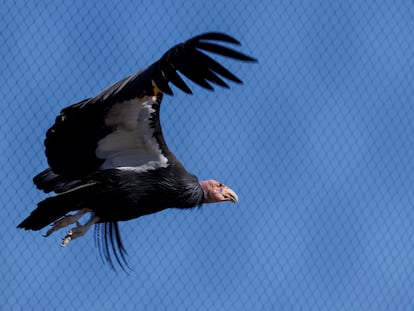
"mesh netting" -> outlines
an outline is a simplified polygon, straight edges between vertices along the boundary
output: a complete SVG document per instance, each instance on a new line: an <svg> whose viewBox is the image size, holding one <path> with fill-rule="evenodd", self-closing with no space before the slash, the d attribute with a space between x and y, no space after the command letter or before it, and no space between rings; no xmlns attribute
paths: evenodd
<svg viewBox="0 0 414 311"><path fill-rule="evenodd" d="M192 3L187 1L139 1L134 4L114 1L79 1L69 2L5 0L1 5L0 90L2 96L0 115L1 202L0 235L2 239L0 278L0 310L388 310L413 310L414 272L414 121L414 6L411 2L387 1L208 1ZM242 51L259 59L258 64L246 64L218 58L227 67L245 82L242 86L232 84L230 90L206 91L190 83L195 95L189 97L175 89L175 97L165 97L161 113L164 133L170 148L187 168L201 179L216 178L238 191L240 203L208 205L193 211L170 210L120 224L131 272L113 271L101 261L91 233L65 248L58 247L63 231L44 239L41 232L27 232L14 228L46 195L36 190L30 179L47 166L43 144L45 132L63 107L94 95L112 83L152 63L174 44L206 31L222 31L242 41Z"/></svg>

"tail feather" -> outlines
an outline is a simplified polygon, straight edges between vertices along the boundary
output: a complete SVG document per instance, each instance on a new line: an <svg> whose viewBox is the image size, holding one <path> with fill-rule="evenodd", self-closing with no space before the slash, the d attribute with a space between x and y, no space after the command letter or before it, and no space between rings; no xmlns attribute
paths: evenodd
<svg viewBox="0 0 414 311"><path fill-rule="evenodd" d="M85 206L89 196L92 192L96 183L89 183L77 187L52 197L50 197L38 203L38 207L24 220L16 227L28 230L39 230L64 216L69 212L79 210Z"/></svg>
<svg viewBox="0 0 414 311"><path fill-rule="evenodd" d="M24 220L16 227L28 230L39 230L62 217L72 210L66 203L66 206L61 204L62 200L61 201L58 195L54 197L50 197L38 203L38 207Z"/></svg>

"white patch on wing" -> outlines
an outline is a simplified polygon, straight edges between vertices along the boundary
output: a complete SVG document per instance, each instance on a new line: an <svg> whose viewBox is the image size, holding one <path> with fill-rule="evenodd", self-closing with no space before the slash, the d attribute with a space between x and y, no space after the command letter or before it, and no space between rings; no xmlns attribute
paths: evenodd
<svg viewBox="0 0 414 311"><path fill-rule="evenodd" d="M106 161L101 165L101 169L117 168L126 169L132 169L136 171L145 171L168 166L168 160L162 153L156 140L153 136L153 130L150 124L151 114L155 111L152 107L153 103L153 98L147 97L140 101L134 99L115 104L110 110L106 117L106 125L114 127L114 131L99 141L96 151L96 156Z"/></svg>

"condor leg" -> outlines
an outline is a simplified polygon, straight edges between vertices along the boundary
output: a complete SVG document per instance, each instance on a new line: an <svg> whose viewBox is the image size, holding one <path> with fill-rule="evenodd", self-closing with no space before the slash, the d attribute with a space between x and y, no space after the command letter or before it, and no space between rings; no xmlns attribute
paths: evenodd
<svg viewBox="0 0 414 311"><path fill-rule="evenodd" d="M78 222L80 218L84 216L87 213L92 211L88 208L84 208L80 210L75 214L73 215L68 215L56 221L52 224L53 227L46 232L45 237L47 237L53 233L54 232L58 230L74 223Z"/></svg>

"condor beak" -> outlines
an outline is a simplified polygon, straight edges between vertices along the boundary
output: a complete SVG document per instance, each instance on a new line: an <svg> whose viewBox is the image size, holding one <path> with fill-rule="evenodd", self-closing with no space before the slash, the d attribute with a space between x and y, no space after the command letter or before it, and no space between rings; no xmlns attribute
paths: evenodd
<svg viewBox="0 0 414 311"><path fill-rule="evenodd" d="M217 181L213 180L205 180L199 182L202 189L204 193L204 197L202 203L213 203L226 201L230 201L234 203L238 203L238 197L236 193L231 189L225 185Z"/></svg>
<svg viewBox="0 0 414 311"><path fill-rule="evenodd" d="M237 203L238 201L238 197L236 193L231 189L229 187L225 186L223 189L222 194L226 201L230 201L234 203Z"/></svg>

